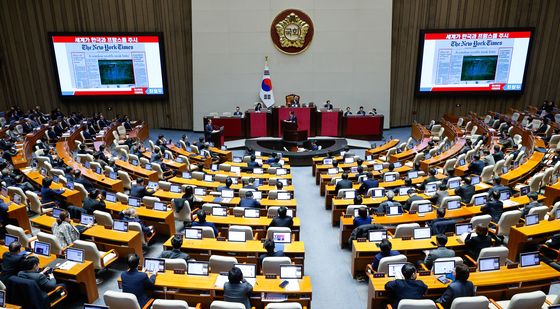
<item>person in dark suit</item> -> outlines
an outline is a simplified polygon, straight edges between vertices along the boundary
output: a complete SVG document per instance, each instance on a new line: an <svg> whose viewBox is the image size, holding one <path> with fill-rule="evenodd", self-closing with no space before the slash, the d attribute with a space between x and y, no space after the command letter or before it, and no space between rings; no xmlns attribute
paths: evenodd
<svg viewBox="0 0 560 309"><path fill-rule="evenodd" d="M235 112L234 111L233 116L240 117L244 116L242 115L244 114L240 111L240 107L238 106L237 105Z"/></svg>
<svg viewBox="0 0 560 309"><path fill-rule="evenodd" d="M262 263L265 257L281 257L285 256L284 251L281 250L275 251L275 244L273 240L268 239L264 242L263 247L267 252L259 256L259 263L262 268Z"/></svg>
<svg viewBox="0 0 560 309"><path fill-rule="evenodd" d="M425 258L424 263L427 268L431 269L435 260L439 258L444 258L455 257L455 253L454 250L445 247L448 241L448 237L444 234L437 234L436 239L438 246L437 248L430 251Z"/></svg>
<svg viewBox="0 0 560 309"><path fill-rule="evenodd" d="M346 172L342 174L342 178L336 185L335 189L335 193L338 194L339 190L342 189L352 189L353 186L352 181L348 180L348 172L347 174Z"/></svg>
<svg viewBox="0 0 560 309"><path fill-rule="evenodd" d="M290 111L290 113L289 117L287 121L290 122L297 124L297 117L295 115L294 111Z"/></svg>
<svg viewBox="0 0 560 309"><path fill-rule="evenodd" d="M434 195L430 198L430 201L434 204L438 206L442 204L443 198L447 197L449 194L447 190L447 185L442 183L442 184L439 185L438 189Z"/></svg>
<svg viewBox="0 0 560 309"><path fill-rule="evenodd" d="M130 193L130 196L135 197L142 198L145 196L150 196L154 193L153 190L147 188L144 184L144 179L142 178L137 178L136 180L136 184L132 186Z"/></svg>
<svg viewBox="0 0 560 309"><path fill-rule="evenodd" d="M433 182L439 181L440 180L436 177L437 171L435 168L430 168L429 171L429 175L422 183L419 188L421 190L425 190L426 184Z"/></svg>
<svg viewBox="0 0 560 309"><path fill-rule="evenodd" d="M377 111L376 108L372 108L372 109L369 113L369 115L377 115Z"/></svg>
<svg viewBox="0 0 560 309"><path fill-rule="evenodd" d="M409 197L406 201L406 202L403 208L407 210L408 212L411 208L412 204L414 201L423 200L423 198L417 194L416 189L412 188L410 188L407 192L407 193Z"/></svg>
<svg viewBox="0 0 560 309"><path fill-rule="evenodd" d="M197 213L197 221L193 221L192 224L193 227L200 226L204 226L211 227L214 231L214 235L217 236L219 232L217 228L214 223L206 221L206 214L203 210L199 210Z"/></svg>
<svg viewBox="0 0 560 309"><path fill-rule="evenodd" d="M489 196L493 194L495 192L500 192L498 193L505 192L509 192L511 196L512 191L510 187L501 184L501 179L499 176L495 176L497 177L494 177L492 182L493 186L488 190L488 194Z"/></svg>
<svg viewBox="0 0 560 309"><path fill-rule="evenodd" d="M450 284L445 291L442 296L437 299L436 302L442 305L444 309L449 309L454 299L461 297L469 297L474 296L475 292L474 284L470 281L468 281L469 275L470 275L468 266L462 264L458 264L455 269L455 281Z"/></svg>
<svg viewBox="0 0 560 309"><path fill-rule="evenodd" d="M504 154L500 146L501 145L494 145L494 153L492 155L494 159L495 162L497 162L504 159Z"/></svg>
<svg viewBox="0 0 560 309"><path fill-rule="evenodd" d="M86 191L91 192L92 192L95 188L91 182L82 175L80 170L79 169L75 169L73 173L73 178L75 183L79 183L83 185Z"/></svg>
<svg viewBox="0 0 560 309"><path fill-rule="evenodd" d="M358 110L357 115L360 115L365 116L366 114L366 113L363 106L360 106L359 108L359 112Z"/></svg>
<svg viewBox="0 0 560 309"><path fill-rule="evenodd" d="M18 272L18 277L25 279L32 280L36 282L42 291L45 295L49 292L56 288L57 284L56 280L52 274L47 276L46 274L50 269L49 267L45 268L41 273L39 270L39 258L33 255L29 255L25 257L22 263L22 270Z"/></svg>
<svg viewBox="0 0 560 309"><path fill-rule="evenodd" d="M257 112L260 112L261 111L263 107L261 103L259 101L255 106L254 110Z"/></svg>
<svg viewBox="0 0 560 309"><path fill-rule="evenodd" d="M467 173L470 174L472 174L481 175L483 170L485 166L484 162L481 159L480 161L480 156L478 153L474 155L474 159L469 165Z"/></svg>
<svg viewBox="0 0 560 309"><path fill-rule="evenodd" d="M430 222L428 222L429 227L430 225L432 235L436 235L437 234L447 232L444 230L442 231L445 227L443 222L447 222L450 224L456 222L452 219L447 219L445 218L446 212L446 208L442 207L438 207L436 211L436 218Z"/></svg>
<svg viewBox="0 0 560 309"><path fill-rule="evenodd" d="M486 248L500 245L503 241L497 237L492 233L488 235L488 227L480 225L476 227L476 236L472 237L470 232L467 236L465 240L465 244L468 252L471 257L476 260L478 257L482 249Z"/></svg>
<svg viewBox="0 0 560 309"><path fill-rule="evenodd" d="M377 271L378 270L379 262L380 262L382 258L386 257L395 256L400 254L400 252L395 250L392 250L392 244L388 239L384 239L379 243L380 252L375 255L372 262L372 266L373 270Z"/></svg>
<svg viewBox="0 0 560 309"><path fill-rule="evenodd" d="M248 162L247 163L247 168L251 170L251 171L255 168L259 168L262 166L257 162L256 161L256 157L253 153L250 157L250 161Z"/></svg>
<svg viewBox="0 0 560 309"><path fill-rule="evenodd" d="M270 224L269 227L287 227L292 228L293 226L293 219L292 217L287 215L287 207L283 206L281 206L278 210L278 215L272 219Z"/></svg>
<svg viewBox="0 0 560 309"><path fill-rule="evenodd" d="M349 115L353 115L352 114L350 107L347 107L345 113L344 111L344 115L345 117Z"/></svg>
<svg viewBox="0 0 560 309"><path fill-rule="evenodd" d="M211 135L214 130L212 124L212 120L210 119L208 119L208 121L204 128L204 137L207 142L209 142L211 139Z"/></svg>
<svg viewBox="0 0 560 309"><path fill-rule="evenodd" d="M372 217L368 215L368 211L367 208L360 208L358 211L358 216L353 219L353 227L356 228L363 225L370 224L371 224L372 220Z"/></svg>
<svg viewBox="0 0 560 309"><path fill-rule="evenodd" d="M326 110L332 110L333 108L333 104L329 101L331 100L327 100L325 104L324 103L324 108L328 109Z"/></svg>
<svg viewBox="0 0 560 309"><path fill-rule="evenodd" d="M258 200L253 199L253 195L252 191L247 191L245 194L245 198L241 198L240 202L239 207L248 208L259 208L262 206L261 205Z"/></svg>
<svg viewBox="0 0 560 309"><path fill-rule="evenodd" d="M247 309L251 309L250 296L253 290L253 286L244 279L242 271L238 267L233 267L228 273L228 282L225 282L223 290L224 297L224 301L229 302L242 303Z"/></svg>
<svg viewBox="0 0 560 309"><path fill-rule="evenodd" d="M99 146L99 151L95 152L93 155L96 160L99 160L107 164L109 163L109 158L106 156L105 151L105 147L106 146L103 145Z"/></svg>
<svg viewBox="0 0 560 309"><path fill-rule="evenodd" d="M270 165L271 164L278 163L280 160L277 153L273 152L269 158L265 161L265 163Z"/></svg>
<svg viewBox="0 0 560 309"><path fill-rule="evenodd" d="M522 218L525 218L529 213L530 209L533 209L531 208L542 206L542 205L538 200L538 193L536 192L530 192L527 196L531 202L524 206L524 207L522 211Z"/></svg>
<svg viewBox="0 0 560 309"><path fill-rule="evenodd" d="M402 206L400 203L393 200L395 195L394 191L390 190L387 190L385 194L387 199L387 200L381 203L377 209L376 212L380 213L384 213L386 214L389 210L391 206Z"/></svg>
<svg viewBox="0 0 560 309"><path fill-rule="evenodd" d="M98 210L99 211L106 211L106 206L104 200L100 198L101 192L98 190L93 190L93 191L89 193L88 197L85 198L83 202L83 208L87 213L91 215L94 211Z"/></svg>
<svg viewBox="0 0 560 309"><path fill-rule="evenodd" d="M157 272L151 275L147 272L138 272L139 258L136 254L130 254L127 260L128 270L121 273L122 291L126 293L130 293L135 295L141 308L148 302L149 298L147 292L155 289L154 284L156 277Z"/></svg>
<svg viewBox="0 0 560 309"><path fill-rule="evenodd" d="M233 183L232 179L229 177L227 177L226 180L225 185L224 185L217 187L216 191L219 192L223 191L224 190L231 190L231 186Z"/></svg>
<svg viewBox="0 0 560 309"><path fill-rule="evenodd" d="M51 189L50 187L52 183L52 178L45 177L47 178L43 178L42 182L41 195L41 202L44 204L52 202L55 202L57 205L61 203L60 202L61 195L65 190L64 188L55 190Z"/></svg>
<svg viewBox="0 0 560 309"><path fill-rule="evenodd" d="M255 185L255 178L251 177L246 181L246 182L244 186L243 185L243 189L252 189L257 191L258 189L258 185Z"/></svg>
<svg viewBox="0 0 560 309"><path fill-rule="evenodd" d="M7 282L10 277L18 274L18 272L22 270L24 260L26 256L25 251L21 251L21 244L17 241L13 241L8 247L8 252L5 252L2 257L2 272L0 276L0 280L3 282Z"/></svg>
<svg viewBox="0 0 560 309"><path fill-rule="evenodd" d="M492 191L494 192L488 194L489 199L485 205L481 207L481 212L484 214L488 214L492 217L492 221L497 223L499 220L503 212L503 202L499 200L500 195L500 191Z"/></svg>
<svg viewBox="0 0 560 309"><path fill-rule="evenodd" d="M471 177L466 176L468 177L464 177L462 185L455 189L455 195L457 195L461 197L463 203L470 203L472 197L475 193L475 186L471 184Z"/></svg>
<svg viewBox="0 0 560 309"><path fill-rule="evenodd" d="M417 276L417 271L415 266L410 263L406 263L401 270L404 279L396 279L385 284L385 289L387 293L387 297L393 308L398 308L399 302L403 299L422 299L428 288L424 282L420 280L416 280Z"/></svg>
<svg viewBox="0 0 560 309"><path fill-rule="evenodd" d="M373 179L373 175L371 172L367 172L366 175L366 180L363 181L359 189L358 188L358 193L362 195L366 195L369 190L369 189L378 187L379 182L375 179Z"/></svg>
<svg viewBox="0 0 560 309"><path fill-rule="evenodd" d="M172 249L170 250L165 250L160 254L159 258L168 259L182 259L186 261L189 261L189 255L186 253L181 251L182 239L182 237L178 236L174 236L171 241Z"/></svg>
<svg viewBox="0 0 560 309"><path fill-rule="evenodd" d="M291 103L291 107L300 107L300 97L296 95L296 96L293 97Z"/></svg>

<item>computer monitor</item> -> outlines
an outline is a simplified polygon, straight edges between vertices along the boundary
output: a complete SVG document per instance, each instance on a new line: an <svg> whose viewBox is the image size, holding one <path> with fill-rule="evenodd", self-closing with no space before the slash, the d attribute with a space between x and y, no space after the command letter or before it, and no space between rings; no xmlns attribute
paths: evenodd
<svg viewBox="0 0 560 309"><path fill-rule="evenodd" d="M54 175L52 178L54 183L59 183L59 179L60 180L58 175Z"/></svg>
<svg viewBox="0 0 560 309"><path fill-rule="evenodd" d="M354 158L352 157L348 157L344 159L344 163L346 164L350 164L354 162Z"/></svg>
<svg viewBox="0 0 560 309"><path fill-rule="evenodd" d="M6 306L6 298L5 291L0 291L0 307L3 308Z"/></svg>
<svg viewBox="0 0 560 309"><path fill-rule="evenodd" d="M384 175L384 182L392 182L396 181L397 177L397 175L395 174L388 174Z"/></svg>
<svg viewBox="0 0 560 309"><path fill-rule="evenodd" d="M329 168L327 171L327 173L331 175L339 173L338 172L338 168Z"/></svg>
<svg viewBox="0 0 560 309"><path fill-rule="evenodd" d="M418 171L409 171L407 175L409 179L413 179L418 178Z"/></svg>
<svg viewBox="0 0 560 309"><path fill-rule="evenodd" d="M501 201L508 200L510 197L510 192L508 191L503 191L499 193L501 194L500 195L499 200Z"/></svg>
<svg viewBox="0 0 560 309"><path fill-rule="evenodd" d="M84 165L88 170L91 166L91 162L90 161L86 161Z"/></svg>
<svg viewBox="0 0 560 309"><path fill-rule="evenodd" d="M50 256L50 244L45 242L37 241L35 241L33 247L33 252L36 254L46 256Z"/></svg>
<svg viewBox="0 0 560 309"><path fill-rule="evenodd" d="M331 165L333 161L333 160L329 158L327 159L323 159L323 164L326 165Z"/></svg>
<svg viewBox="0 0 560 309"><path fill-rule="evenodd" d="M0 189L0 194L3 196L8 196L8 191L7 187L2 186Z"/></svg>
<svg viewBox="0 0 560 309"><path fill-rule="evenodd" d="M260 216L260 211L259 209L249 208L245 208L244 211L244 217L247 218L259 218Z"/></svg>
<svg viewBox="0 0 560 309"><path fill-rule="evenodd" d="M21 203L22 197L18 194L14 194L12 197L12 202L16 204L20 204Z"/></svg>
<svg viewBox="0 0 560 309"><path fill-rule="evenodd" d="M560 219L560 209L557 209L555 213L555 219Z"/></svg>
<svg viewBox="0 0 560 309"><path fill-rule="evenodd" d="M384 197L385 195L385 189L383 188L374 188L372 191L372 197L379 198Z"/></svg>
<svg viewBox="0 0 560 309"><path fill-rule="evenodd" d="M389 263L388 266L388 277L396 277L397 275L402 278L402 267L407 263Z"/></svg>
<svg viewBox="0 0 560 309"><path fill-rule="evenodd" d="M418 205L418 213L427 213L432 211L433 209L431 203L423 203Z"/></svg>
<svg viewBox="0 0 560 309"><path fill-rule="evenodd" d="M531 215L527 215L525 218L525 222L527 227L528 226L535 225L539 223L539 215L537 214L533 214Z"/></svg>
<svg viewBox="0 0 560 309"><path fill-rule="evenodd" d="M241 264L237 263L239 264L234 264L234 267L236 267L240 269L243 274L243 277L246 278L256 278L257 273L257 269L256 264Z"/></svg>
<svg viewBox="0 0 560 309"><path fill-rule="evenodd" d="M272 240L276 243L291 243L291 233L289 232L277 232L273 233L273 238Z"/></svg>
<svg viewBox="0 0 560 309"><path fill-rule="evenodd" d="M253 168L253 173L256 174L263 174L264 172L262 168Z"/></svg>
<svg viewBox="0 0 560 309"><path fill-rule="evenodd" d="M431 238L431 230L429 227L425 227L423 228L415 228L413 231L413 238L416 239L426 239Z"/></svg>
<svg viewBox="0 0 560 309"><path fill-rule="evenodd" d="M539 253L537 252L528 252L526 253L521 253L520 256L520 265L521 267L525 267L536 266L540 264L540 260Z"/></svg>
<svg viewBox="0 0 560 309"><path fill-rule="evenodd" d="M95 221L94 215L90 215L82 212L80 220L80 224L85 225L93 225Z"/></svg>
<svg viewBox="0 0 560 309"><path fill-rule="evenodd" d="M464 166L466 163L465 159L460 159L462 160L459 160L458 166Z"/></svg>
<svg viewBox="0 0 560 309"><path fill-rule="evenodd" d="M17 241L19 241L19 238L17 236L9 234L5 234L4 242L5 246L9 246L12 242Z"/></svg>
<svg viewBox="0 0 560 309"><path fill-rule="evenodd" d="M426 184L425 188L425 192L427 193L431 193L436 192L436 190L437 184L435 183L430 183Z"/></svg>
<svg viewBox="0 0 560 309"><path fill-rule="evenodd" d="M480 183L480 176L472 176L471 181L471 185L475 185Z"/></svg>
<svg viewBox="0 0 560 309"><path fill-rule="evenodd" d="M371 242L380 242L384 239L387 239L387 231L385 230L376 230L372 231L369 231L368 236L368 240Z"/></svg>
<svg viewBox="0 0 560 309"><path fill-rule="evenodd" d="M187 263L187 274L189 275L204 276L208 276L209 272L209 263L207 262L190 261L188 262Z"/></svg>
<svg viewBox="0 0 560 309"><path fill-rule="evenodd" d="M465 223L463 224L456 224L455 227L455 234L458 235L466 234L472 232L472 224L470 223Z"/></svg>
<svg viewBox="0 0 560 309"><path fill-rule="evenodd" d="M284 178L282 179L277 179L277 181L282 183L284 187L285 186L288 186L289 184L289 183L288 179L284 179Z"/></svg>
<svg viewBox="0 0 560 309"><path fill-rule="evenodd" d="M52 215L53 217L58 219L60 216L60 215L64 210L60 208L53 208L52 213Z"/></svg>
<svg viewBox="0 0 560 309"><path fill-rule="evenodd" d="M280 265L280 279L302 279L303 277L303 266L301 265L291 265L288 264L284 265Z"/></svg>
<svg viewBox="0 0 560 309"><path fill-rule="evenodd" d="M191 174L188 172L183 172L182 174L182 178L188 179L192 178Z"/></svg>
<svg viewBox="0 0 560 309"><path fill-rule="evenodd" d="M358 167L356 166L352 166L350 169L351 173L357 173L358 169Z"/></svg>
<svg viewBox="0 0 560 309"><path fill-rule="evenodd" d="M243 231L230 231L232 230L228 231L228 240L234 242L245 242L246 240L246 233Z"/></svg>
<svg viewBox="0 0 560 309"><path fill-rule="evenodd" d="M441 275L453 273L455 269L455 261L453 260L445 260L443 261L434 261L433 266L434 275Z"/></svg>
<svg viewBox="0 0 560 309"><path fill-rule="evenodd" d="M233 157L233 162L236 163L240 163L242 162L242 158L240 157Z"/></svg>
<svg viewBox="0 0 560 309"><path fill-rule="evenodd" d="M140 198L133 197L129 197L128 200L128 205L132 207L139 207L141 205L141 201Z"/></svg>
<svg viewBox="0 0 560 309"><path fill-rule="evenodd" d="M260 191L253 191L253 199L260 200L262 199L262 192Z"/></svg>
<svg viewBox="0 0 560 309"><path fill-rule="evenodd" d="M114 193L107 192L105 198L106 201L112 202L116 202L117 198L116 199L116 194Z"/></svg>
<svg viewBox="0 0 560 309"><path fill-rule="evenodd" d="M176 184L172 184L170 187L170 192L175 193L181 193L182 191L182 190L181 186Z"/></svg>
<svg viewBox="0 0 560 309"><path fill-rule="evenodd" d="M507 166L503 166L502 168L502 172L503 174L508 173L508 167Z"/></svg>
<svg viewBox="0 0 560 309"><path fill-rule="evenodd" d="M154 190L158 187L158 183L153 181L149 181L147 187L151 189L155 189Z"/></svg>
<svg viewBox="0 0 560 309"><path fill-rule="evenodd" d="M524 186L520 188L520 195L523 196L527 195L530 191L530 186Z"/></svg>
<svg viewBox="0 0 560 309"><path fill-rule="evenodd" d="M206 195L206 190L203 188L196 187L198 188L194 188L194 194L197 195L202 196Z"/></svg>
<svg viewBox="0 0 560 309"><path fill-rule="evenodd" d="M288 192L278 192L277 195L277 199L280 200L290 200L291 198L291 194Z"/></svg>
<svg viewBox="0 0 560 309"><path fill-rule="evenodd" d="M218 164L212 164L211 167L212 172L213 171L217 171L218 169Z"/></svg>
<svg viewBox="0 0 560 309"><path fill-rule="evenodd" d="M285 175L287 174L287 170L283 168L278 168L276 171L276 175Z"/></svg>
<svg viewBox="0 0 560 309"><path fill-rule="evenodd" d="M190 228L186 228L184 234L185 232L185 238L188 239L192 239L201 240L202 238L202 230L200 229Z"/></svg>
<svg viewBox="0 0 560 309"><path fill-rule="evenodd" d="M485 258L479 258L478 263L479 267L479 271L492 271L499 270L500 268L500 261L499 257L489 257Z"/></svg>
<svg viewBox="0 0 560 309"><path fill-rule="evenodd" d="M260 151L255 151L254 153L256 157L258 157L262 155L262 152Z"/></svg>
<svg viewBox="0 0 560 309"><path fill-rule="evenodd" d="M365 161L369 161L373 160L373 159L372 155L366 155L365 159L367 160Z"/></svg>
<svg viewBox="0 0 560 309"><path fill-rule="evenodd" d="M96 167L95 172L100 175L104 174L103 173L103 171L101 167Z"/></svg>
<svg viewBox="0 0 560 309"><path fill-rule="evenodd" d="M152 165L148 163L146 164L145 164L144 168L147 170L152 170Z"/></svg>
<svg viewBox="0 0 560 309"><path fill-rule="evenodd" d="M354 199L356 195L356 191L352 190L348 191L345 191L344 194L344 199Z"/></svg>
<svg viewBox="0 0 560 309"><path fill-rule="evenodd" d="M394 162L393 164L394 168L397 168L402 167L402 163L400 162Z"/></svg>
<svg viewBox="0 0 560 309"><path fill-rule="evenodd" d="M109 172L109 178L113 180L117 180L117 178L118 176L116 172Z"/></svg>
<svg viewBox="0 0 560 309"><path fill-rule="evenodd" d="M231 177L232 183L233 184L237 184L238 182L238 178L234 177L232 179Z"/></svg>
<svg viewBox="0 0 560 309"><path fill-rule="evenodd" d="M451 189L455 189L459 187L460 185L460 180L458 179L452 179L454 180L449 180L448 183L448 188Z"/></svg>
<svg viewBox="0 0 560 309"><path fill-rule="evenodd" d="M144 269L152 273L156 272L161 273L165 272L165 259L151 258L144 257Z"/></svg>
<svg viewBox="0 0 560 309"><path fill-rule="evenodd" d="M165 152L167 153L164 153L164 159L169 160L170 158L170 157L169 153Z"/></svg>
<svg viewBox="0 0 560 309"><path fill-rule="evenodd" d="M400 196L404 196L408 195L408 190L413 189L410 187L400 187L399 190L398 195Z"/></svg>
<svg viewBox="0 0 560 309"><path fill-rule="evenodd" d="M222 190L221 193L221 197L224 198L233 198L234 196L234 191L232 190Z"/></svg>
<svg viewBox="0 0 560 309"><path fill-rule="evenodd" d="M236 174L241 172L241 168L238 166L231 166L230 171L230 172L235 173L236 173Z"/></svg>
<svg viewBox="0 0 560 309"><path fill-rule="evenodd" d="M121 220L113 220L113 230L123 232L128 232L128 222Z"/></svg>
<svg viewBox="0 0 560 309"><path fill-rule="evenodd" d="M134 158L131 162L132 165L137 166L139 165L139 161L135 159Z"/></svg>
<svg viewBox="0 0 560 309"><path fill-rule="evenodd" d="M483 195L481 196L479 196L475 197L474 201L474 205L476 206L485 205L486 203L487 197Z"/></svg>
<svg viewBox="0 0 560 309"><path fill-rule="evenodd" d="M447 202L447 208L448 210L452 210L459 209L461 206L461 201L459 200L452 200Z"/></svg>
<svg viewBox="0 0 560 309"><path fill-rule="evenodd" d="M154 204L154 210L161 211L167 211L167 205L163 202L159 201L155 201Z"/></svg>
<svg viewBox="0 0 560 309"><path fill-rule="evenodd" d="M213 180L213 176L209 174L205 174L203 178L204 181L208 182L212 182Z"/></svg>
<svg viewBox="0 0 560 309"><path fill-rule="evenodd" d="M376 171L384 170L383 169L383 164L374 164L373 166L373 170Z"/></svg>
<svg viewBox="0 0 560 309"><path fill-rule="evenodd" d="M223 217L227 216L227 207L212 207L212 215L215 216L219 216Z"/></svg>
<svg viewBox="0 0 560 309"><path fill-rule="evenodd" d="M401 206L396 205L394 206L389 206L387 213L387 215L392 216L397 215L401 215L403 213L402 208Z"/></svg>
<svg viewBox="0 0 560 309"><path fill-rule="evenodd" d="M71 247L67 247L65 251L65 257L67 260L79 263L83 263L85 258L85 252L84 250Z"/></svg>
<svg viewBox="0 0 560 309"><path fill-rule="evenodd" d="M73 190L75 186L74 187L74 182L70 181L67 181L66 185L66 189L67 188L71 190Z"/></svg>
<svg viewBox="0 0 560 309"><path fill-rule="evenodd" d="M518 168L519 166L519 161L514 161L513 164L514 169Z"/></svg>

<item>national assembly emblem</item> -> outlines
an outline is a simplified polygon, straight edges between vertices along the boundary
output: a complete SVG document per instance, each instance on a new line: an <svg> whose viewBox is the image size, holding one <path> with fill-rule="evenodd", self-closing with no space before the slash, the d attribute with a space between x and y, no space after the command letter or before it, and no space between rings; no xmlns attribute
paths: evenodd
<svg viewBox="0 0 560 309"><path fill-rule="evenodd" d="M289 54L298 54L306 50L312 40L314 32L313 23L308 15L301 11L293 9L289 9L282 12L276 16L271 26L271 38L276 47L283 52Z"/></svg>

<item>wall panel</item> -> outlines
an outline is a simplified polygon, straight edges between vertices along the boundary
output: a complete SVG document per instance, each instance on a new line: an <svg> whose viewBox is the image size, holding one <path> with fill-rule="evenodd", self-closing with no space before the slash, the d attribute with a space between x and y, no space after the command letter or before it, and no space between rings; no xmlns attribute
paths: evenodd
<svg viewBox="0 0 560 309"><path fill-rule="evenodd" d="M46 112L58 106L65 112L80 111L87 115L100 111L110 118L119 113L129 114L133 118L144 119L153 127L192 129L192 87L191 0L40 0L0 0L0 109L4 110L13 105L18 105L24 109L28 109L35 105L40 105ZM109 100L63 101L58 97L54 70L48 43L47 33L53 31L78 32L163 32L169 94L168 100Z"/></svg>
<svg viewBox="0 0 560 309"><path fill-rule="evenodd" d="M553 99L559 104L560 92L558 73L560 69L560 57L558 53L560 45L560 24L557 17L560 16L560 1L553 0L399 0L393 0L392 50L391 55L391 126L407 126L414 120L422 122L440 118L444 113L452 112L458 114L464 114L471 110L481 114L489 110L503 112L510 108L522 108L528 105L537 105L546 99ZM536 27L532 51L528 66L525 94L521 96L466 96L414 97L414 91L420 29L437 28L481 28L484 27Z"/></svg>

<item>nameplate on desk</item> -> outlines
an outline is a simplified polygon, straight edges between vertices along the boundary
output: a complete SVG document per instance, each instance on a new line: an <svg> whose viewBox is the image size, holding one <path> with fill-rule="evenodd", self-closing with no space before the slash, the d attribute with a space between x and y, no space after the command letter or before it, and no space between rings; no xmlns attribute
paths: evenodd
<svg viewBox="0 0 560 309"><path fill-rule="evenodd" d="M356 239L358 243L365 242L368 240L365 238L358 238Z"/></svg>
<svg viewBox="0 0 560 309"><path fill-rule="evenodd" d="M376 278L384 278L386 274L382 272L377 272L373 274L373 277Z"/></svg>
<svg viewBox="0 0 560 309"><path fill-rule="evenodd" d="M477 271L477 267L469 267L469 271L472 273Z"/></svg>
<svg viewBox="0 0 560 309"><path fill-rule="evenodd" d="M427 276L431 275L431 272L429 271L423 270L425 271L420 271L418 272L419 276Z"/></svg>
<svg viewBox="0 0 560 309"><path fill-rule="evenodd" d="M452 232L446 232L445 235L449 237L454 236L456 235Z"/></svg>
<svg viewBox="0 0 560 309"><path fill-rule="evenodd" d="M183 269L175 269L173 270L174 274L178 274L183 275L185 274L185 270Z"/></svg>
<svg viewBox="0 0 560 309"><path fill-rule="evenodd" d="M354 217L350 214L344 214L344 218L351 218Z"/></svg>
<svg viewBox="0 0 560 309"><path fill-rule="evenodd" d="M409 214L413 215L411 214L415 214L418 212L414 210L410 210L409 213Z"/></svg>
<svg viewBox="0 0 560 309"><path fill-rule="evenodd" d="M227 239L224 237L216 237L216 240L219 241L224 241Z"/></svg>
<svg viewBox="0 0 560 309"><path fill-rule="evenodd" d="M517 223L516 226L518 228L525 226L525 224L523 223Z"/></svg>
<svg viewBox="0 0 560 309"><path fill-rule="evenodd" d="M272 273L266 273L265 275L265 279L275 279L277 278L276 274Z"/></svg>
<svg viewBox="0 0 560 309"><path fill-rule="evenodd" d="M270 219L275 217L273 216L275 215L267 215L267 218L271 218Z"/></svg>
<svg viewBox="0 0 560 309"><path fill-rule="evenodd" d="M385 213L377 213L374 215L381 217L385 216Z"/></svg>
<svg viewBox="0 0 560 309"><path fill-rule="evenodd" d="M239 213L235 213L234 216L235 217L243 217L243 214Z"/></svg>
<svg viewBox="0 0 560 309"><path fill-rule="evenodd" d="M411 237L410 236L406 236L401 238L403 240L411 240Z"/></svg>
<svg viewBox="0 0 560 309"><path fill-rule="evenodd" d="M517 263L510 263L512 264L508 264L507 267L508 269L512 269L520 267L519 266L519 264Z"/></svg>

